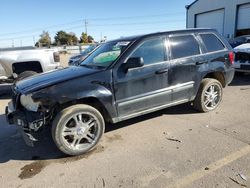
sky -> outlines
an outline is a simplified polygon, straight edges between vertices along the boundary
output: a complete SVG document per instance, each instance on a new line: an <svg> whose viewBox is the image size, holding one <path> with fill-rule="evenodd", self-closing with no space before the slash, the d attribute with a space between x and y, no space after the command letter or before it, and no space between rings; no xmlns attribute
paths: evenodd
<svg viewBox="0 0 250 188"><path fill-rule="evenodd" d="M78 38L82 32L85 32L85 20L87 27L88 35L93 36L96 41L100 41L102 37L106 36L108 40L127 36L179 29L184 29L186 25L186 11L185 6L193 2L193 0L138 0L126 0L122 1L114 0L92 0L90 1L80 0L9 0L2 0L0 7L0 48L5 47L10 47L14 45L16 47L33 45L38 39L43 30L48 32L53 40L56 32L62 30L75 33Z"/></svg>

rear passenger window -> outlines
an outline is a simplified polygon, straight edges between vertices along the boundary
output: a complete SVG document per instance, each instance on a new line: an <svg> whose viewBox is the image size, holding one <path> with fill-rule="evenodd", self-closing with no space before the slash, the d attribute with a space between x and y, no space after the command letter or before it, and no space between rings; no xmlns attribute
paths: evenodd
<svg viewBox="0 0 250 188"><path fill-rule="evenodd" d="M144 59L144 63L145 65L150 64L161 62L165 61L165 46L162 38L158 38L154 39L150 39L141 44L133 53L130 57L141 57Z"/></svg>
<svg viewBox="0 0 250 188"><path fill-rule="evenodd" d="M201 38L203 41L203 42L205 45L208 52L219 51L225 49L225 47L219 39L213 34L200 34Z"/></svg>
<svg viewBox="0 0 250 188"><path fill-rule="evenodd" d="M178 36L170 37L171 54L172 58L172 59L176 59L186 57L200 54L200 48L198 43L194 37L195 36L190 35L187 35L183 36Z"/></svg>

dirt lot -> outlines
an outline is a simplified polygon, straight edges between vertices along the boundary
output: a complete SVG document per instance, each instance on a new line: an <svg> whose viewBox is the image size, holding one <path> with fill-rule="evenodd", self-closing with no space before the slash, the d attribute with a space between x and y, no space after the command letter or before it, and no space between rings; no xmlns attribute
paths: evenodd
<svg viewBox="0 0 250 188"><path fill-rule="evenodd" d="M204 187L208 188L213 187L225 188L250 187L250 87L250 76L234 79L232 84L224 90L224 98L221 106L215 112L203 114L195 111L187 105L183 105L167 109L118 124L114 125L108 125L106 132L101 142L93 152L79 157L66 157L56 149L50 138L46 138L46 131L41 137L41 142L37 143L35 148L30 148L25 145L16 127L7 125L4 114L4 108L9 100L4 98L0 102L0 124L1 128L0 135L0 187L97 187L166 187Z"/></svg>
<svg viewBox="0 0 250 188"><path fill-rule="evenodd" d="M70 57L74 55L71 54L60 54L60 61L62 66L67 67L68 66L68 62Z"/></svg>

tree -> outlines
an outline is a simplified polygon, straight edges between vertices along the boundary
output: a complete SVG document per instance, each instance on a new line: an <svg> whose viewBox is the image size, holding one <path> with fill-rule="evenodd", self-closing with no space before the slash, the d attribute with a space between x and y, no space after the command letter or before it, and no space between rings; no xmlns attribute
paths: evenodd
<svg viewBox="0 0 250 188"><path fill-rule="evenodd" d="M54 38L57 45L68 45L69 38L68 34L64 31L58 31L56 34L56 36Z"/></svg>
<svg viewBox="0 0 250 188"><path fill-rule="evenodd" d="M59 45L76 45L78 43L78 39L75 34L76 33L69 32L71 33L67 33L64 31L59 31L56 33L55 40L56 44Z"/></svg>
<svg viewBox="0 0 250 188"><path fill-rule="evenodd" d="M94 42L94 38L91 36L87 36L87 34L83 32L81 35L80 39L80 43L85 43L85 44L89 43L93 43Z"/></svg>
<svg viewBox="0 0 250 188"><path fill-rule="evenodd" d="M70 32L68 35L69 41L67 42L70 42L70 45L77 45L78 43L78 39L75 34L76 33Z"/></svg>
<svg viewBox="0 0 250 188"><path fill-rule="evenodd" d="M41 47L39 46L46 47L50 47L51 43L51 37L49 35L48 31L43 31L43 32L40 36L40 38L36 44L37 47Z"/></svg>
<svg viewBox="0 0 250 188"><path fill-rule="evenodd" d="M80 39L80 43L88 43L88 38L87 34L83 32L81 35Z"/></svg>
<svg viewBox="0 0 250 188"><path fill-rule="evenodd" d="M88 36L88 43L93 43L94 42L94 38L92 36Z"/></svg>

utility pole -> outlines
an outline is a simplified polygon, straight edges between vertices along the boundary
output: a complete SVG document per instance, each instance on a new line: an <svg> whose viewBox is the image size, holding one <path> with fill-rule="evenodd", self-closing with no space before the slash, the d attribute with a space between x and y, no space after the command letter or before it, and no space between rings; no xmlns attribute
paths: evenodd
<svg viewBox="0 0 250 188"><path fill-rule="evenodd" d="M88 23L86 19L85 20L84 22L85 26L85 32L88 37L88 30L87 26L88 28Z"/></svg>
<svg viewBox="0 0 250 188"><path fill-rule="evenodd" d="M12 39L12 48L14 48L14 39Z"/></svg>

